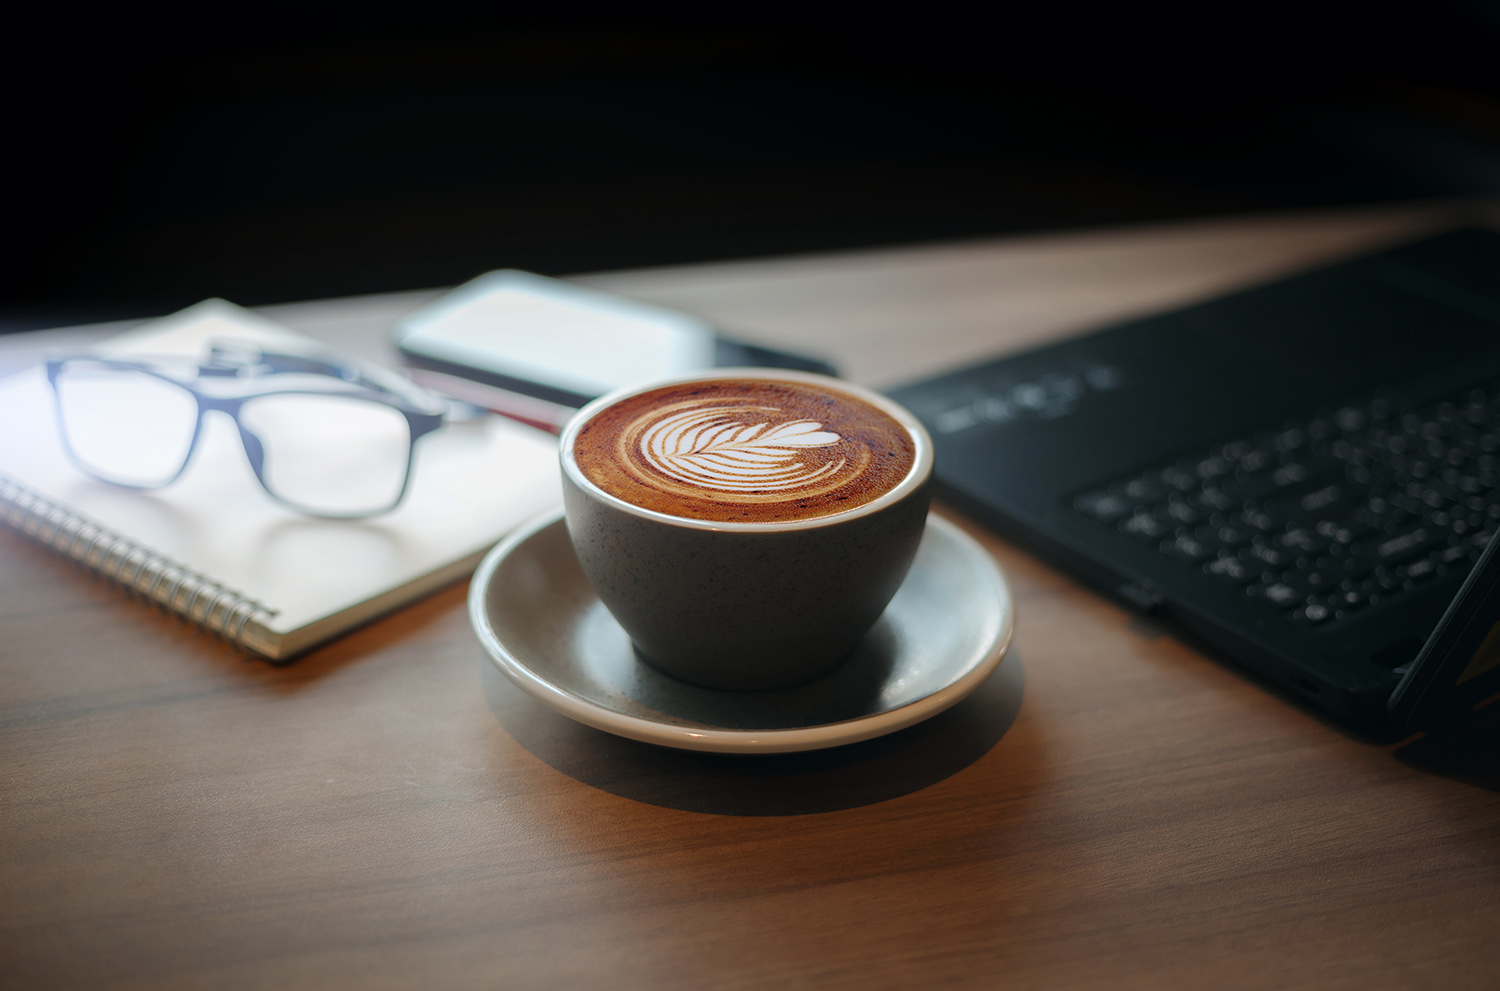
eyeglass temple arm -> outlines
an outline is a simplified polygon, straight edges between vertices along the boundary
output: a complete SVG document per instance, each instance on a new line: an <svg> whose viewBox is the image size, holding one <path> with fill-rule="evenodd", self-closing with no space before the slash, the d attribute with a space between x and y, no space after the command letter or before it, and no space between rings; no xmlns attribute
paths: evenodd
<svg viewBox="0 0 1500 991"><path fill-rule="evenodd" d="M252 345L212 343L208 358L197 366L199 376L228 378L295 373L323 375L396 398L413 409L413 413L425 420L432 420L427 429L432 429L443 420L444 403L420 388L393 374L387 375L383 381L370 376L350 364L307 356L265 351ZM55 385L62 366L72 359L83 358L112 368L152 370L157 362L89 354L50 355L45 361L48 379Z"/></svg>
<svg viewBox="0 0 1500 991"><path fill-rule="evenodd" d="M352 384L399 397L422 408L431 408L435 403L426 393L396 376L390 375L379 379L371 377L352 364L306 356L270 351L234 344L215 344L211 345L209 357L199 368L199 374L206 377L233 377L254 375L303 373L329 376Z"/></svg>
<svg viewBox="0 0 1500 991"><path fill-rule="evenodd" d="M332 361L305 356L266 351L252 347L214 343L207 359L199 367L199 374L205 377L227 377L287 373L306 373L326 375L352 382L360 378L358 371L350 366Z"/></svg>

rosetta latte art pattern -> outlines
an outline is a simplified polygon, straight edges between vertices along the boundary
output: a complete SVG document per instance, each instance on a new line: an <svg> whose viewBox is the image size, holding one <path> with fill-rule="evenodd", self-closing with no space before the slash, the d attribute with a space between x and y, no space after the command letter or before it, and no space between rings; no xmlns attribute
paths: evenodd
<svg viewBox="0 0 1500 991"><path fill-rule="evenodd" d="M861 476L871 460L868 446L829 428L821 421L774 405L719 399L697 399L657 407L636 418L620 433L618 451L620 463L636 480L658 491L680 497L715 500L741 504L761 504L812 497L849 484Z"/></svg>
<svg viewBox="0 0 1500 991"><path fill-rule="evenodd" d="M913 436L899 420L869 401L841 390L836 383L809 382L756 375L671 383L634 394L602 407L564 434L565 452L585 478L608 495L638 509L682 518L737 523L771 523L814 519L850 511L878 499L903 483L915 465L917 451Z"/></svg>
<svg viewBox="0 0 1500 991"><path fill-rule="evenodd" d="M769 419L782 411L774 407L748 406L720 407L681 410L649 426L640 437L640 450L647 463L665 475L686 483L724 492L778 492L815 486L840 472L848 462L845 458L815 466L797 456L803 449L828 447L839 443L840 435L825 430L820 422L801 419L774 425Z"/></svg>

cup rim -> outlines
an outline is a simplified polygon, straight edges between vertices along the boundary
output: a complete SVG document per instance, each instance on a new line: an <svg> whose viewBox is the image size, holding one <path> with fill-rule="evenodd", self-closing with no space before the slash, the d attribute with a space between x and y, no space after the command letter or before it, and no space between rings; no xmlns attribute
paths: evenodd
<svg viewBox="0 0 1500 991"><path fill-rule="evenodd" d="M631 515L687 529L728 532L763 533L813 529L840 524L875 513L908 497L931 477L934 461L932 440L922 423L906 409L873 389L826 375L787 369L744 367L723 367L666 376L615 390L586 404L566 423L559 440L560 461L565 475L588 496ZM604 409L630 397L670 385L721 379L762 379L799 382L849 394L889 414L912 435L915 455L911 469L897 485L882 495L855 508L813 518L774 522L751 522L704 520L677 516L637 506L606 491L588 479L574 459L574 445L581 427Z"/></svg>

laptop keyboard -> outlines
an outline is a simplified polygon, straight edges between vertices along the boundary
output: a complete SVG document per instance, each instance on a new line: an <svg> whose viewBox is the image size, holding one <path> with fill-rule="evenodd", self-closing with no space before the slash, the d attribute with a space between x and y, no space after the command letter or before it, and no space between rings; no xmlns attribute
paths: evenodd
<svg viewBox="0 0 1500 991"><path fill-rule="evenodd" d="M1077 511L1157 549L1166 557L1234 587L1295 623L1320 626L1359 616L1446 574L1466 574L1500 524L1500 380L1415 411L1397 409L1380 396L1249 437L1232 440L1122 478L1075 498Z"/></svg>

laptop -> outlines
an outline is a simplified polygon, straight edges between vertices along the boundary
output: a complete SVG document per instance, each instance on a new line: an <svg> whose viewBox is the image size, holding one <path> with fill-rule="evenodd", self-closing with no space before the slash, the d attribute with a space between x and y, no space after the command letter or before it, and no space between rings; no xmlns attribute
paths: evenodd
<svg viewBox="0 0 1500 991"><path fill-rule="evenodd" d="M1423 726L1500 691L1500 560L1491 537L1500 527L1500 232L1462 229L893 390L891 394L921 418L935 439L938 490L947 500L1133 608L1165 617L1234 662L1352 726L1376 733Z"/></svg>

